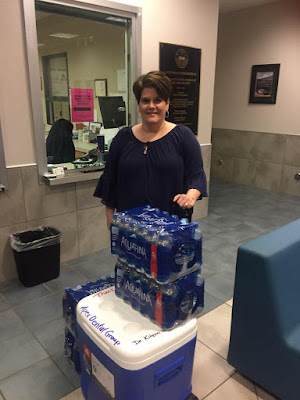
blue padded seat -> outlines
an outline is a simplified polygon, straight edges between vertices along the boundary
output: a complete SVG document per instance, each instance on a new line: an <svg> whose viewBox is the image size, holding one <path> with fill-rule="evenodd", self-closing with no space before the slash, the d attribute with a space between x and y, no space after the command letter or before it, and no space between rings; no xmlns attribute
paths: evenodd
<svg viewBox="0 0 300 400"><path fill-rule="evenodd" d="M260 237L239 247L237 258L230 342L228 356L228 362L243 374L281 399L290 400L300 400L300 219L293 222Z"/></svg>

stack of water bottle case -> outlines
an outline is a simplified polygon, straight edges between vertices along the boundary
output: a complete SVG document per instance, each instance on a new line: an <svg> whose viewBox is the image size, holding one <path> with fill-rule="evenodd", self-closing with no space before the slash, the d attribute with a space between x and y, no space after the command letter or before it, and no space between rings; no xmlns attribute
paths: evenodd
<svg viewBox="0 0 300 400"><path fill-rule="evenodd" d="M111 226L111 252L118 257L115 269L115 294L165 330L171 329L185 321L198 315L204 309L204 281L201 274L202 254L202 235L197 222L189 223L187 219L180 219L175 215L170 215L166 212L162 212L158 209L146 206L114 214Z"/></svg>
<svg viewBox="0 0 300 400"><path fill-rule="evenodd" d="M77 325L76 308L79 301L86 297L105 290L109 291L113 289L114 283L113 277L107 275L106 279L98 279L95 281L89 281L83 285L78 284L75 288L67 287L65 290L62 303L63 307L63 316L66 323L64 331L65 331L65 339L64 346L65 354L72 363L77 373L81 374L80 355Z"/></svg>
<svg viewBox="0 0 300 400"><path fill-rule="evenodd" d="M73 364L77 372L81 374L80 356L77 326L76 308L79 301L88 296L93 295L101 291L109 292L115 288L116 295L121 298L135 309L165 330L170 329L189 319L197 316L203 310L204 302L204 281L201 274L202 254L202 235L196 222L188 223L187 219L180 219L176 216L145 206L114 215L111 227L111 253L118 256L115 268L115 279L109 276L83 285L78 284L75 288L66 288L63 298L63 315L66 322L65 331L65 342L64 346L66 355Z"/></svg>

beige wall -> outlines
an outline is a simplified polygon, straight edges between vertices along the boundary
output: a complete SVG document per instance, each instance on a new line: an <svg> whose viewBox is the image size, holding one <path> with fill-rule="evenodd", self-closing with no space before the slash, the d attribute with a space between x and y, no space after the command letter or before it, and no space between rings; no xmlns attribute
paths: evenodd
<svg viewBox="0 0 300 400"><path fill-rule="evenodd" d="M2 0L0 3L0 44L1 52L0 75L0 108L4 147L7 166L20 165L24 165L36 162L30 99L24 35L22 9L20 0Z"/></svg>
<svg viewBox="0 0 300 400"><path fill-rule="evenodd" d="M300 15L294 11L290 2L286 1L226 14L220 17L214 103L213 128L279 133L300 134L300 115L299 111L300 97L300 76L299 72L300 56ZM276 105L262 104L248 104L251 72L252 65L281 63L279 79Z"/></svg>

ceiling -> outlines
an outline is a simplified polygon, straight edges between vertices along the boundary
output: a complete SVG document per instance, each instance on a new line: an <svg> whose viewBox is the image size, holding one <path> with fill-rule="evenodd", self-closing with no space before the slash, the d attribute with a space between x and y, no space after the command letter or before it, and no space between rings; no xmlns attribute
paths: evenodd
<svg viewBox="0 0 300 400"><path fill-rule="evenodd" d="M254 6L258 6L274 2L280 0L220 0L220 13L226 13L243 9L249 8Z"/></svg>

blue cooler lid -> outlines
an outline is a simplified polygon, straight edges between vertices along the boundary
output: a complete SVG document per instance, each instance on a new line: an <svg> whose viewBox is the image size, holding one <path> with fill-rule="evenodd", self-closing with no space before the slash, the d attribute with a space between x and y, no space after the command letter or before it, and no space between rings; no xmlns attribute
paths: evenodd
<svg viewBox="0 0 300 400"><path fill-rule="evenodd" d="M102 291L84 298L78 303L76 310L77 318L77 322L89 338L111 359L118 365L123 368L129 370L136 370L144 368L170 354L183 346L191 340L197 335L197 322L196 318L192 319L170 331L164 331L126 303L115 295L113 286Z"/></svg>

